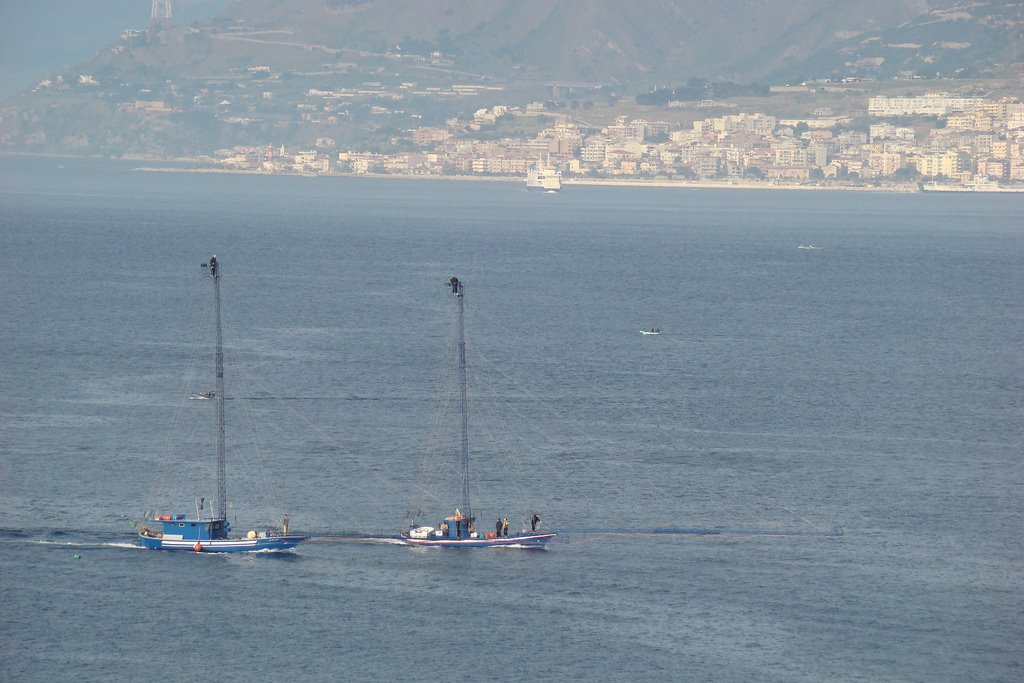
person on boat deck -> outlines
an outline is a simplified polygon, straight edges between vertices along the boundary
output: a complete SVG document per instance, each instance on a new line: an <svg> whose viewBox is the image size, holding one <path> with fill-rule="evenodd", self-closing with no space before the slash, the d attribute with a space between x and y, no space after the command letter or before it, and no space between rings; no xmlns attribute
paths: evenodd
<svg viewBox="0 0 1024 683"><path fill-rule="evenodd" d="M449 526L447 522L442 522L439 527L442 533L442 535L447 536L449 530Z"/></svg>
<svg viewBox="0 0 1024 683"><path fill-rule="evenodd" d="M503 524L502 519L498 518L496 522L495 529L495 534L500 537L502 532Z"/></svg>
<svg viewBox="0 0 1024 683"><path fill-rule="evenodd" d="M509 533L509 522L508 518L504 518L502 522L502 535L507 537Z"/></svg>
<svg viewBox="0 0 1024 683"><path fill-rule="evenodd" d="M536 532L537 525L541 520L538 513L534 513L531 519L531 531Z"/></svg>

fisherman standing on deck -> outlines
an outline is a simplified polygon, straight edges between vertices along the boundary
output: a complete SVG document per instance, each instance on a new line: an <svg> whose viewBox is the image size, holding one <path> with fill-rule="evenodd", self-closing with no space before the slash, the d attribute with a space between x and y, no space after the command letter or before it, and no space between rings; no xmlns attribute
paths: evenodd
<svg viewBox="0 0 1024 683"><path fill-rule="evenodd" d="M531 531L536 532L537 525L541 520L538 513L535 512L531 519Z"/></svg>
<svg viewBox="0 0 1024 683"><path fill-rule="evenodd" d="M500 538L503 526L502 519L498 518L496 522L495 529L495 536Z"/></svg>
<svg viewBox="0 0 1024 683"><path fill-rule="evenodd" d="M504 518L502 522L502 535L507 537L509 532L509 522L508 518Z"/></svg>

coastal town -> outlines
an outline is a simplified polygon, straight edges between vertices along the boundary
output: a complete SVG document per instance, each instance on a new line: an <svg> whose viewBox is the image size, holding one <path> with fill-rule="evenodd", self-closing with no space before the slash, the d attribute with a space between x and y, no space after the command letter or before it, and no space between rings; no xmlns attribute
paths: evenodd
<svg viewBox="0 0 1024 683"><path fill-rule="evenodd" d="M498 106L477 110L471 120L449 119L445 125L409 129L407 142L416 149L388 153L337 148L336 141L325 135L307 150L269 144L218 150L200 161L210 168L269 173L500 177L525 178L531 169L542 168L568 182L650 181L800 187L871 187L899 190L925 189L1011 191L1024 188L1024 104L1017 98L988 99L933 91L918 96L902 97L874 96L865 101L866 131L851 125L855 117L819 107L805 116L783 117L756 111L700 117L701 109L722 109L717 102L695 102L688 128L668 121L621 115L605 125L584 122L585 112L550 108L550 103L534 102L524 107ZM345 93L310 90L301 108L308 122L337 118ZM525 119L533 122L537 132L531 137L495 136L503 122Z"/></svg>
<svg viewBox="0 0 1024 683"><path fill-rule="evenodd" d="M0 112L0 152L97 156L155 161L187 161L198 171L311 175L357 175L525 180L531 172L545 176L538 186L549 190L573 183L631 183L753 187L1024 192L1024 95L1015 79L970 79L903 71L891 78L846 75L759 85L692 77L676 88L660 86L641 94L606 82L499 80L459 70L451 55L436 51L417 54L396 46L383 53L350 54L336 49L314 69L307 62L316 45L280 41L261 30L179 27L158 31L129 30L95 57L88 68L49 76ZM223 49L257 45L269 56L287 48L292 59L282 64L221 59L204 74L161 79L131 55L173 49L184 54L193 43ZM335 61L345 55L358 61Z"/></svg>

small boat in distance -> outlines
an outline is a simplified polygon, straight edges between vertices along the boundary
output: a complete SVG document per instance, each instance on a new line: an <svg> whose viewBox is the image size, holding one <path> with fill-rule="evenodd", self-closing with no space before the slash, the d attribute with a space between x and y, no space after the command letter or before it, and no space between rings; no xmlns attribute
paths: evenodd
<svg viewBox="0 0 1024 683"><path fill-rule="evenodd" d="M215 398L216 392L211 390L209 391L193 394L189 397L191 401L192 400L209 400Z"/></svg>
<svg viewBox="0 0 1024 683"><path fill-rule="evenodd" d="M660 335L661 333L660 328L654 327L649 330L640 329L640 333L643 335Z"/></svg>
<svg viewBox="0 0 1024 683"><path fill-rule="evenodd" d="M138 543L146 549L177 550L200 552L242 552L290 550L308 537L289 533L288 516L284 515L281 530L250 531L243 537L231 537L227 511L225 450L225 400L222 337L220 285L220 264L214 255L203 268L212 280L215 300L215 362L216 390L194 395L190 398L215 399L217 408L216 427L216 489L210 512L207 514L205 497L197 499L194 518L184 514L152 515L147 521L158 528L140 527L138 533ZM136 522L128 522L134 526L139 527Z"/></svg>
<svg viewBox="0 0 1024 683"><path fill-rule="evenodd" d="M457 277L452 277L448 283L458 306L458 375L460 398L461 429L460 446L462 481L461 504L435 528L411 523L408 528L402 530L399 538L405 545L460 548L487 547L544 548L546 543L556 536L556 532L538 532L537 527L541 520L537 513L532 514L530 524L532 530L510 533L508 519L500 520L493 532L482 533L477 530L475 517L470 502L470 465L468 441L467 381L466 354L464 331L464 285Z"/></svg>
<svg viewBox="0 0 1024 683"><path fill-rule="evenodd" d="M818 250L821 248L816 246L808 244L809 245L800 244L797 249L806 250Z"/></svg>

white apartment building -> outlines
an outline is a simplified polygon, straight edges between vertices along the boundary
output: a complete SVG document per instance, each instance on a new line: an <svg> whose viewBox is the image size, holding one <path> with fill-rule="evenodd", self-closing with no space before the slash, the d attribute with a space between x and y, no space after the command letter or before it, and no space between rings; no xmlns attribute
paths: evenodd
<svg viewBox="0 0 1024 683"><path fill-rule="evenodd" d="M598 140L590 139L587 143L581 150L580 155L581 161L591 163L604 163L607 150L607 144L602 140Z"/></svg>
<svg viewBox="0 0 1024 683"><path fill-rule="evenodd" d="M693 128L695 132L715 131L721 133L729 133L744 132L764 136L770 135L774 130L777 124L776 117L760 113L751 114L741 113L742 114L730 115L693 122Z"/></svg>
<svg viewBox="0 0 1024 683"><path fill-rule="evenodd" d="M869 116L880 117L890 117L918 115L923 116L945 116L951 113L963 112L979 106L985 102L985 98L969 98L951 94L947 92L932 92L922 96L910 97L891 97L881 96L869 98L868 109Z"/></svg>

